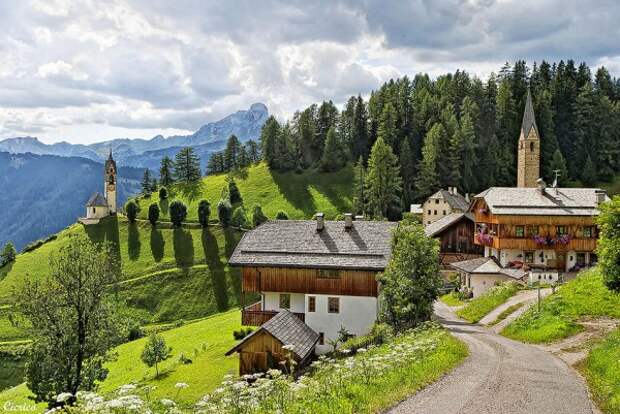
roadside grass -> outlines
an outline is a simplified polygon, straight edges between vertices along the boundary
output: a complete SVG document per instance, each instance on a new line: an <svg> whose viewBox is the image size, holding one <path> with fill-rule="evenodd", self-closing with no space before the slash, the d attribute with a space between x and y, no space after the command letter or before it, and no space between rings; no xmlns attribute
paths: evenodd
<svg viewBox="0 0 620 414"><path fill-rule="evenodd" d="M321 211L330 219L351 210L352 179L352 167L348 166L337 172L325 173L314 170L307 170L300 173L293 172L283 173L271 171L264 162L233 174L243 199L242 203L249 215L254 204L259 204L268 218L273 219L279 211L285 211L291 219L309 219L317 212ZM175 186L170 189L172 193L167 200L160 201L157 192L146 198L138 199L141 210L138 217L147 219L149 204L158 203L162 220L169 220L168 205L175 199L182 200L188 207L188 221L198 222L197 211L200 199L207 199L211 205L212 217L217 218L216 206L221 197L222 189L227 186L225 174L205 176L199 184L189 187Z"/></svg>
<svg viewBox="0 0 620 414"><path fill-rule="evenodd" d="M519 288L517 284L512 282L508 282L488 289L488 290L478 297L471 300L462 308L456 312L458 316L472 323L476 323L491 311L507 301L507 300L518 292Z"/></svg>
<svg viewBox="0 0 620 414"><path fill-rule="evenodd" d="M620 328L610 334L607 338L593 348L586 359L579 366L580 370L584 375L598 407L605 413L609 414L616 413L620 413Z"/></svg>
<svg viewBox="0 0 620 414"><path fill-rule="evenodd" d="M620 294L612 292L604 285L602 276L598 268L594 268L583 272L578 277L559 288L556 294L549 296L542 300L540 313L536 307L532 307L505 328L501 334L510 338L530 343L549 343L575 334L584 329L578 323L579 318L586 317L603 317L620 318Z"/></svg>
<svg viewBox="0 0 620 414"><path fill-rule="evenodd" d="M149 368L141 362L140 356L147 338L143 338L118 346L115 350L118 359L107 364L110 371L108 377L99 387L99 392L104 395L113 393L118 387L126 384L151 385L156 386L150 397L156 399L177 395L178 390L174 385L181 382L190 386L178 393L177 402L185 404L192 404L205 394L214 390L221 382L224 376L229 373L236 374L238 369L238 358L236 354L225 358L224 354L236 343L231 332L241 327L240 311L236 310L209 317L197 322L161 332L168 346L172 347L172 355L160 365L160 377L155 379L155 368ZM28 398L30 393L24 383L0 393L0 408L8 401L16 404L33 404ZM184 364L178 361L181 354L192 360L192 364Z"/></svg>
<svg viewBox="0 0 620 414"><path fill-rule="evenodd" d="M492 326L496 325L500 322L507 318L510 315L519 309L524 306L525 302L519 302L507 308L499 314L495 320L488 324L488 326Z"/></svg>
<svg viewBox="0 0 620 414"><path fill-rule="evenodd" d="M439 300L445 304L452 307L461 306L466 304L466 301L464 301L459 298L458 297L455 292L450 292L439 297Z"/></svg>

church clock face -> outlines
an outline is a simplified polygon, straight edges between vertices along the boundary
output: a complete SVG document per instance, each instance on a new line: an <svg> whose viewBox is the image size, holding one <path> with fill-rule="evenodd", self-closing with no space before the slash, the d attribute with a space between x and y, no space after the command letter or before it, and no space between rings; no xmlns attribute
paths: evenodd
<svg viewBox="0 0 620 414"><path fill-rule="evenodd" d="M111 183L108 183L107 187L107 191L115 191L115 185L112 181Z"/></svg>

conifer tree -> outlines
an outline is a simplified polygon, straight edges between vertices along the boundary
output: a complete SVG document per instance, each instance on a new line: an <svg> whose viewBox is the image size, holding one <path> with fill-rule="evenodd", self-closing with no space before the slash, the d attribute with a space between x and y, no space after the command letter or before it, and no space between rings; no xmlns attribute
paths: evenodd
<svg viewBox="0 0 620 414"><path fill-rule="evenodd" d="M353 171L353 202L352 206L355 214L366 215L366 200L365 177L366 171L365 171L363 158L360 154L358 161L355 165Z"/></svg>
<svg viewBox="0 0 620 414"><path fill-rule="evenodd" d="M173 162L168 156L164 156L161 161L160 166L160 185L165 187L169 187L174 182L172 174L173 166Z"/></svg>
<svg viewBox="0 0 620 414"><path fill-rule="evenodd" d="M128 200L126 204L125 205L125 212L129 222L134 223L136 219L138 212L138 205L132 200Z"/></svg>
<svg viewBox="0 0 620 414"><path fill-rule="evenodd" d="M335 129L332 126L327 133L327 137L325 143L322 157L320 163L320 167L322 171L336 171L342 167L343 157L341 153Z"/></svg>
<svg viewBox="0 0 620 414"><path fill-rule="evenodd" d="M187 207L182 201L176 200L170 204L169 211L171 221L175 227L181 227L187 216Z"/></svg>
<svg viewBox="0 0 620 414"><path fill-rule="evenodd" d="M437 169L437 164L440 142L445 138L445 129L441 123L436 123L428 132L424 140L424 145L422 151L422 158L421 165L416 178L415 183L419 199L425 199L438 189L440 185Z"/></svg>
<svg viewBox="0 0 620 414"><path fill-rule="evenodd" d="M477 175L478 162L477 158L476 145L477 140L473 121L469 111L466 111L461 119L460 132L460 155L461 164L460 169L460 188L466 193L473 192L478 188Z"/></svg>
<svg viewBox="0 0 620 414"><path fill-rule="evenodd" d="M221 226L226 227L230 226L232 217L232 207L230 201L227 199L221 199L217 205L218 219Z"/></svg>
<svg viewBox="0 0 620 414"><path fill-rule="evenodd" d="M581 180L584 186L588 186L589 187L595 185L597 180L597 174L592 158L588 155L585 162L583 169L581 173Z"/></svg>
<svg viewBox="0 0 620 414"><path fill-rule="evenodd" d="M396 154L398 151L398 144L397 117L396 110L390 101L384 105L381 115L377 136L383 139L392 149Z"/></svg>
<svg viewBox="0 0 620 414"><path fill-rule="evenodd" d="M558 182L558 186L562 187L566 185L568 181L568 171L565 160L562 154L557 148L553 155L549 168L550 174L548 177L555 178L555 174L557 171Z"/></svg>
<svg viewBox="0 0 620 414"><path fill-rule="evenodd" d="M406 208L414 201L414 182L415 174L414 170L415 166L412 152L409 144L409 140L405 138L402 143L399 161L400 161L400 171L403 183L403 202Z"/></svg>
<svg viewBox="0 0 620 414"><path fill-rule="evenodd" d="M246 212L243 206L238 206L234 211L231 219L231 223L233 226L241 228L245 226L247 222L247 217Z"/></svg>
<svg viewBox="0 0 620 414"><path fill-rule="evenodd" d="M231 171L239 167L239 154L241 150L241 143L235 135L231 135L227 141L226 147L223 154L224 162L224 171Z"/></svg>
<svg viewBox="0 0 620 414"><path fill-rule="evenodd" d="M402 189L402 182L399 169L398 160L390 148L382 138L378 138L371 151L368 163L368 170L366 176L366 186L368 210L374 217L387 217L389 209L393 206L401 206L401 201L400 196Z"/></svg>
<svg viewBox="0 0 620 414"><path fill-rule="evenodd" d="M151 194L152 186L152 181L149 169L145 169L141 183L141 187L143 195L144 194Z"/></svg>
<svg viewBox="0 0 620 414"><path fill-rule="evenodd" d="M266 121L261 131L260 142L263 158L267 163L270 168L277 169L280 167L277 158L277 144L280 134L280 125L274 116L270 116Z"/></svg>
<svg viewBox="0 0 620 414"><path fill-rule="evenodd" d="M155 226L157 222L159 219L160 211L159 207L156 203L152 203L149 207L148 214L148 219L152 226Z"/></svg>
<svg viewBox="0 0 620 414"><path fill-rule="evenodd" d="M207 227L209 223L209 219L211 212L210 202L204 199L199 202L198 209L198 216L199 222L203 228Z"/></svg>
<svg viewBox="0 0 620 414"><path fill-rule="evenodd" d="M275 218L277 220L287 220L289 219L288 214L284 211L278 211Z"/></svg>
<svg viewBox="0 0 620 414"><path fill-rule="evenodd" d="M351 154L353 159L357 159L361 154L366 160L368 153L367 144L368 146L368 118L366 106L361 96L358 96L355 102L355 106L351 128L351 140L352 138L351 147Z"/></svg>
<svg viewBox="0 0 620 414"><path fill-rule="evenodd" d="M175 180L179 181L185 184L194 183L201 179L200 162L199 158L191 147L185 147L180 150L175 157L174 168L174 174Z"/></svg>
<svg viewBox="0 0 620 414"><path fill-rule="evenodd" d="M230 202L232 205L242 202L242 198L239 190L237 186L236 182L233 177L229 175L227 178L228 188L228 194Z"/></svg>
<svg viewBox="0 0 620 414"><path fill-rule="evenodd" d="M207 163L207 175L216 174L220 173L225 172L224 161L224 157L222 152L216 152L212 153Z"/></svg>
<svg viewBox="0 0 620 414"><path fill-rule="evenodd" d="M258 144L254 140L250 140L245 143L248 158L250 163L253 164L260 162L261 158L260 149Z"/></svg>
<svg viewBox="0 0 620 414"><path fill-rule="evenodd" d="M1 252L0 253L0 267L1 267L11 262L15 261L17 253L15 248L12 242L8 241L4 246Z"/></svg>
<svg viewBox="0 0 620 414"><path fill-rule="evenodd" d="M253 227L257 227L268 220L268 219L264 214L260 205L254 205L252 215L252 223Z"/></svg>

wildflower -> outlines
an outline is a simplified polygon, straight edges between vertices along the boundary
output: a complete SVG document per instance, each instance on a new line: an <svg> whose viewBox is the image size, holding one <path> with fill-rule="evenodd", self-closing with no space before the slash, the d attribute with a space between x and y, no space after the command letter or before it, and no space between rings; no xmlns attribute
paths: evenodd
<svg viewBox="0 0 620 414"><path fill-rule="evenodd" d="M163 406L168 407L172 407L176 406L176 403L173 401L169 399L164 399L166 398L162 399L161 398L160 402Z"/></svg>
<svg viewBox="0 0 620 414"><path fill-rule="evenodd" d="M175 384L175 388L182 389L188 388L190 386L186 383L180 382Z"/></svg>
<svg viewBox="0 0 620 414"><path fill-rule="evenodd" d="M125 395L134 390L135 388L136 390L136 385L132 384L127 384L120 387L119 386L118 393L120 395Z"/></svg>
<svg viewBox="0 0 620 414"><path fill-rule="evenodd" d="M64 392L66 393L61 393L57 395L56 400L58 402L64 402L68 400L69 398L73 397L73 394Z"/></svg>

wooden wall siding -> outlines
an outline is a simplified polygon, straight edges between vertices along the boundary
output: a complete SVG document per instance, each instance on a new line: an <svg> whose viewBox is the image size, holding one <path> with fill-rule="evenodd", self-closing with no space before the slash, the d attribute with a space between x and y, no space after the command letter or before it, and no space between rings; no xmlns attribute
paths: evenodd
<svg viewBox="0 0 620 414"><path fill-rule="evenodd" d="M377 273L372 271L362 271L342 270L338 272L339 278L321 277L320 269L304 269L263 267L259 268L249 267L243 267L243 292L278 292L326 294L360 296L377 296L378 284L375 278Z"/></svg>
<svg viewBox="0 0 620 414"><path fill-rule="evenodd" d="M475 223L522 225L578 225L582 226L595 224L595 217L589 216L540 216L532 215L528 216L518 215L497 215L480 213L479 209L474 210L475 219Z"/></svg>
<svg viewBox="0 0 620 414"><path fill-rule="evenodd" d="M260 326L269 320L273 317L279 312L275 311L267 311L251 309L247 309L242 310L242 325L247 326ZM305 322L305 313L293 313L303 322Z"/></svg>
<svg viewBox="0 0 620 414"><path fill-rule="evenodd" d="M475 225L471 220L463 220L456 225L451 226L447 229L438 235L440 242L440 253L453 253L476 254L483 254L483 248L474 243Z"/></svg>
<svg viewBox="0 0 620 414"><path fill-rule="evenodd" d="M270 335L263 331L255 335L244 344L241 349L239 355L240 360L239 369L240 375L249 374L266 371L270 368L278 368L278 362L286 359L283 353L282 344ZM271 361L274 366L270 366Z"/></svg>

